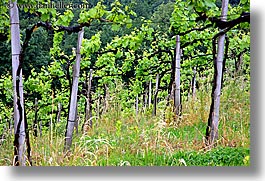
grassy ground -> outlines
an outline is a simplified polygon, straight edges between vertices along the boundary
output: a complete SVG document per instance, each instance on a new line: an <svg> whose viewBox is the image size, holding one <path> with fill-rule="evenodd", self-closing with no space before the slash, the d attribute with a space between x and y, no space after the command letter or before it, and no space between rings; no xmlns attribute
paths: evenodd
<svg viewBox="0 0 265 181"><path fill-rule="evenodd" d="M224 87L221 97L220 119L219 130L219 139L216 147L210 150L204 148L204 138L210 106L210 91L197 91L196 98L183 101L183 111L182 115L175 123L169 108L165 116L164 113L163 101L158 106L158 113L156 117L151 117L151 109L136 116L132 110L121 111L113 106L107 113L99 118L94 120L94 127L84 135L80 134L76 135L73 141L72 152L67 154L63 153L63 131L58 128L57 133L52 134L44 133L42 137L34 138L31 134L32 159L34 165L39 166L154 166L244 166L250 165L250 91L244 91L244 88L240 81L235 81ZM0 147L0 165L12 165L13 159L13 137L8 137Z"/></svg>

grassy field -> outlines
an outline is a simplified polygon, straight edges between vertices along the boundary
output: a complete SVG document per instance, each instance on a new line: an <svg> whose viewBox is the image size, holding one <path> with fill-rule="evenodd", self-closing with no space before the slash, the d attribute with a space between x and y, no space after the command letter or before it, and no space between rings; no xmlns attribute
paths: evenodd
<svg viewBox="0 0 265 181"><path fill-rule="evenodd" d="M230 82L223 89L221 100L219 132L219 139L216 147L212 149L206 149L204 145L204 139L210 104L210 91L197 91L196 98L183 101L182 116L175 122L169 108L164 116L164 102L158 104L158 113L156 117L151 116L152 109L141 112L136 117L133 110L123 110L113 106L108 112L97 119L94 119L94 124L93 129L89 130L85 135L80 133L75 135L72 147L72 152L67 153L63 153L64 139L64 131L65 125L56 126L52 134L48 132L44 132L42 136L35 138L31 135L32 158L34 166L250 166L250 95L249 91L244 91L244 83L239 80ZM0 165L13 165L13 138L8 136L0 147Z"/></svg>

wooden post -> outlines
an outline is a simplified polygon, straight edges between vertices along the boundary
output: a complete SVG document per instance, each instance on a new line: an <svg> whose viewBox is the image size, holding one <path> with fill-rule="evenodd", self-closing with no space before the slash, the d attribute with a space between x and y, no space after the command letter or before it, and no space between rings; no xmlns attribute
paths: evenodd
<svg viewBox="0 0 265 181"><path fill-rule="evenodd" d="M196 75L197 71L196 73L196 67L194 67L193 72L192 85L192 96L194 100L196 96Z"/></svg>
<svg viewBox="0 0 265 181"><path fill-rule="evenodd" d="M151 104L152 97L151 99L152 95L152 82L151 78L149 84L149 88L148 101L148 108L150 108Z"/></svg>
<svg viewBox="0 0 265 181"><path fill-rule="evenodd" d="M57 119L57 123L61 122L60 121L61 113L62 108L62 104L60 103L58 103L58 108Z"/></svg>
<svg viewBox="0 0 265 181"><path fill-rule="evenodd" d="M99 95L99 96L96 103L97 105L96 104L97 108L97 119L101 118L100 117L100 104L101 100L100 102L101 98L101 95Z"/></svg>
<svg viewBox="0 0 265 181"><path fill-rule="evenodd" d="M76 106L75 119L75 125L74 126L76 131L76 135L78 135L78 128L79 124L78 113L78 103Z"/></svg>
<svg viewBox="0 0 265 181"><path fill-rule="evenodd" d="M212 92L212 100L208 121L208 125L206 131L206 143L209 147L213 146L215 142L218 138L218 134L219 114L220 100L221 90L223 71L223 62L224 56L225 38L225 34L219 36L218 41L217 57L214 57L214 78ZM223 0L222 3L222 8L221 19L222 21L226 21L227 11L228 13L228 4L229 0Z"/></svg>
<svg viewBox="0 0 265 181"><path fill-rule="evenodd" d="M14 144L14 165L17 166L25 166L26 164L26 159L25 155L26 147L26 131L25 127L26 127L25 119L24 102L22 78L22 69L19 73L18 70L20 61L20 53L21 49L20 40L19 13L17 5L17 1L16 0L13 2L9 1L10 5L10 14L11 42L12 64L13 91L14 114L14 131L15 135Z"/></svg>
<svg viewBox="0 0 265 181"><path fill-rule="evenodd" d="M159 85L159 74L157 74L156 79L156 84L154 96L154 101L153 105L154 103L153 111L152 115L155 116L156 114L157 100L158 91Z"/></svg>
<svg viewBox="0 0 265 181"><path fill-rule="evenodd" d="M93 71L94 70L90 69L89 78L87 84L88 85L86 95L86 104L85 117L85 121L83 125L83 133L88 132L86 131L90 128L92 128L92 124L93 124L92 120L92 116L91 99L91 93L92 81Z"/></svg>
<svg viewBox="0 0 265 181"><path fill-rule="evenodd" d="M181 100L180 89L180 52L181 54L180 49L180 38L178 34L176 37L176 51L175 68L175 84L174 99L174 103L175 113L178 117L180 114L181 102L180 98Z"/></svg>
<svg viewBox="0 0 265 181"><path fill-rule="evenodd" d="M108 103L109 99L109 89L106 83L105 85L104 83L105 91L104 106L104 111L102 112L106 113L108 109L109 105Z"/></svg>
<svg viewBox="0 0 265 181"><path fill-rule="evenodd" d="M40 118L39 123L39 135L41 138L42 134L42 120Z"/></svg>
<svg viewBox="0 0 265 181"><path fill-rule="evenodd" d="M147 97L148 93L148 88L146 88L144 94L143 93L144 99L143 97L144 101L144 112L145 112L147 107L148 95Z"/></svg>
<svg viewBox="0 0 265 181"><path fill-rule="evenodd" d="M52 145L53 139L53 120L54 106L54 91L56 90L52 90L52 113L50 115L50 122L49 126L50 134L50 142Z"/></svg>
<svg viewBox="0 0 265 181"><path fill-rule="evenodd" d="M70 148L72 143L72 139L75 122L76 112L77 99L78 85L80 69L81 54L80 53L81 46L84 34L84 28L82 28L82 29L78 34L78 39L76 53L76 61L73 67L73 76L72 89L71 93L70 106L67 124L66 126L65 141L65 151L70 151Z"/></svg>
<svg viewBox="0 0 265 181"><path fill-rule="evenodd" d="M136 96L135 106L136 116L138 116L139 107L137 106L139 106L138 103L139 102L138 93Z"/></svg>
<svg viewBox="0 0 265 181"><path fill-rule="evenodd" d="M35 114L34 122L33 129L34 130L33 134L36 138L38 135L38 129L37 131L38 127L38 100L39 99L35 98L34 108Z"/></svg>

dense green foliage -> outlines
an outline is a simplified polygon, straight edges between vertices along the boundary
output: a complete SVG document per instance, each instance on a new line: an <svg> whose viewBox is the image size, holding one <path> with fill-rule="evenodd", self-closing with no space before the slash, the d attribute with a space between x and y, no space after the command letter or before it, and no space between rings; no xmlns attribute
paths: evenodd
<svg viewBox="0 0 265 181"><path fill-rule="evenodd" d="M31 134L36 116L43 135L49 135L49 143L41 137L31 137L33 141L33 159L37 165L79 165L204 165L249 165L248 161L250 140L249 125L250 57L250 26L248 22L237 23L226 35L229 44L226 48L226 66L224 76L220 124L220 146L206 153L196 147L195 141L203 144L207 118L209 111L211 84L213 76L213 38L220 30L217 19L220 19L221 9L219 0L190 0L186 1L142 0L100 1L74 2L89 5L88 9L20 8L20 18L21 40L24 41L28 29L40 21L52 23L54 30L42 27L35 28L25 53L23 66L25 105L26 114ZM58 144L63 139L67 120L72 76L72 68L76 55L77 33L73 32L55 31L61 26L74 26L86 24L81 53L82 57L79 82L78 101L78 111L79 133L84 122L87 96L86 92L89 70L93 69L92 89L91 98L93 127L85 136L77 135L74 141L77 145L72 149L77 153L78 159L88 159L80 162L69 161L76 156L71 154L66 164L58 160L54 163L49 163L41 158L43 153L40 149L41 141L47 145ZM1 158L0 165L11 165L12 161L6 162L4 158L10 158L12 151L8 153L3 150L12 150L11 137L8 133L13 123L13 110L11 65L11 52L9 32L9 18L7 6L2 5L0 23L0 63L0 134L5 141L1 142ZM166 102L171 92L174 75L173 67L175 56L175 37L178 33L181 38L181 84L183 112L177 119L172 110L172 101ZM158 96L158 113L156 117L151 117L153 105L147 106L147 98L148 84L151 80L154 89L157 74L161 75ZM249 12L249 0L241 1L230 1L227 22L240 17L244 12ZM44 148L51 151L47 153L52 159L56 148L63 149L59 146L48 147ZM188 145L183 149L168 145L184 142ZM59 102L62 106L60 122L56 122ZM193 91L192 86L195 77L197 94L192 98ZM139 99L139 115L135 114L136 98ZM37 2L22 0L20 4L36 4ZM88 155L82 156L78 155L82 150ZM142 150L146 140L149 144ZM102 159L104 154L108 156L107 160ZM34 105L36 97L39 105ZM105 153L105 148L113 151ZM152 142L156 142L159 147L154 146ZM62 155L54 155L60 159ZM174 135L170 138L164 135ZM160 145L171 143L164 147ZM154 97L152 89L152 102ZM121 148L127 148L126 152Z"/></svg>
<svg viewBox="0 0 265 181"><path fill-rule="evenodd" d="M120 110L123 108L117 105L116 97L112 97L112 101L109 102L110 108L107 112L98 119L95 117L94 128L88 131L86 135L76 134L74 138L73 152L67 156L63 151L63 138L65 126L65 122L56 123L52 134L45 130L41 137L32 137L32 156L34 161L34 165L40 165L47 166L52 165L57 166L72 165L70 166L85 165L111 165L120 166L147 165L198 166L246 166L250 165L250 134L249 93L241 93L241 87L245 84L241 79L234 82L230 82L229 86L223 90L223 96L221 102L221 118L220 133L221 137L218 143L218 147L211 150L205 149L203 141L208 112L202 110L209 108L209 94L205 91L198 91L198 101L191 100L186 101L183 107L183 116L182 121L175 125L170 124L171 117L167 116L167 120L163 120L163 111L161 108L156 118L152 117L150 111L135 116L134 112L130 110ZM0 165L12 165L12 136L7 136L0 149L1 156Z"/></svg>

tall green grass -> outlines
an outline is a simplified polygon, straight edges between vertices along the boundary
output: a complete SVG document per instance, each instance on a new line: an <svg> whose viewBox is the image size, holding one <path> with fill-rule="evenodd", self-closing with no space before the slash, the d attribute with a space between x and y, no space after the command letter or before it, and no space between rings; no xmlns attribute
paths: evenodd
<svg viewBox="0 0 265 181"><path fill-rule="evenodd" d="M141 112L136 116L133 109L122 110L120 106L110 106L109 110L98 118L94 118L94 124L93 129L89 130L86 134L79 134L74 136L72 151L68 153L63 152L64 141L63 136L64 124L56 127L53 135L48 132L44 132L42 137L34 137L30 134L32 153L32 158L34 166L245 166L250 165L250 94L241 78L233 81L227 82L222 91L220 112L219 139L217 143L217 147L210 150L205 149L204 143L204 139L210 104L210 92L203 88L197 91L196 97L183 101L182 108L182 115L176 120L169 107L164 115L165 106L164 102L159 103L157 116L152 117L151 113L151 109ZM13 165L13 136L7 136L5 140L0 147L0 165Z"/></svg>

